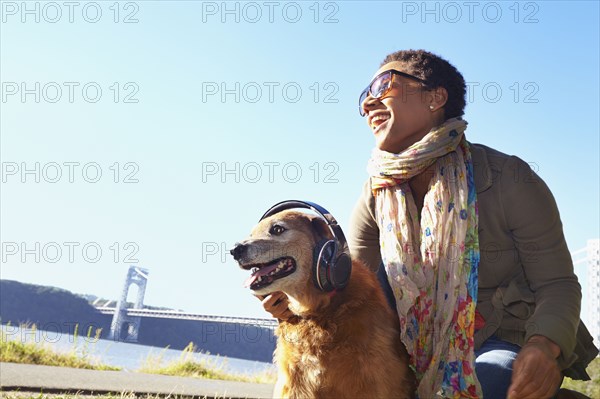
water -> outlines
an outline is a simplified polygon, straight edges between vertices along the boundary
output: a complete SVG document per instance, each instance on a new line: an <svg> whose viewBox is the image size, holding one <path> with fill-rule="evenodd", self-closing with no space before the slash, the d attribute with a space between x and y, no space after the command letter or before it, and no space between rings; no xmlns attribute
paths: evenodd
<svg viewBox="0 0 600 399"><path fill-rule="evenodd" d="M139 369L149 357L161 356L161 364L165 365L171 361L179 359L184 354L182 350L166 349L110 340L89 338L82 336L76 337L72 335L54 331L37 330L12 326L1 325L1 330L6 340L18 340L22 342L34 342L48 347L58 352L70 352L74 350L80 354L86 354L92 357L92 363L96 360L103 364L120 367L128 371L133 371ZM275 369L274 364L228 357L226 358L218 356L193 353L194 360L206 359L217 366L223 366L228 372L237 373L252 374Z"/></svg>

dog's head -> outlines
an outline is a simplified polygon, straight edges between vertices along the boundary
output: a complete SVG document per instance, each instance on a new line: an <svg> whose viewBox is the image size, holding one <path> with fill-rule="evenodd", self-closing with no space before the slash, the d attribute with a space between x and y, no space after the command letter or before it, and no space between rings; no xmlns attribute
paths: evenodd
<svg viewBox="0 0 600 399"><path fill-rule="evenodd" d="M332 238L331 232L322 218L298 211L290 210L285 210L262 220L253 229L248 238L236 244L231 253L242 269L251 270L252 274L244 283L257 295L265 295L277 291L281 291L294 296L310 292L317 294L317 290L313 283L314 249L323 240Z"/></svg>

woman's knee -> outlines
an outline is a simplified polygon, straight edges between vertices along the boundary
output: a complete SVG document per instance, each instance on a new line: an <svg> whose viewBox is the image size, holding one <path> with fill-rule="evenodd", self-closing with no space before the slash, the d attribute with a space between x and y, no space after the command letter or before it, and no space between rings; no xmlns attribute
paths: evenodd
<svg viewBox="0 0 600 399"><path fill-rule="evenodd" d="M505 399L512 379L512 365L517 355L518 347L507 349L492 349L482 353L477 356L475 365L477 377L481 385L484 398L489 399Z"/></svg>

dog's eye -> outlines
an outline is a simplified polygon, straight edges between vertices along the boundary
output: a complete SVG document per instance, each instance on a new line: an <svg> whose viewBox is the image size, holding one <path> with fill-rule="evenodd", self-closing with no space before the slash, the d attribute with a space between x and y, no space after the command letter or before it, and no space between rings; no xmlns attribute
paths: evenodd
<svg viewBox="0 0 600 399"><path fill-rule="evenodd" d="M270 230L270 234L279 235L285 231L285 228L279 225L273 225Z"/></svg>

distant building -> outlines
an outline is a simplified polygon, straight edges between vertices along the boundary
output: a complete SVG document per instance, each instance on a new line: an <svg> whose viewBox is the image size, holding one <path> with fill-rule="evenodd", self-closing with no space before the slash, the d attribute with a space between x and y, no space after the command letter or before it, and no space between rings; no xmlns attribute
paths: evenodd
<svg viewBox="0 0 600 399"><path fill-rule="evenodd" d="M596 346L600 348L600 257L599 253L600 241L599 239L591 239L587 241L587 259L588 281L589 287L588 291L590 296L590 306L588 310L587 319L591 325L586 325L594 339Z"/></svg>

